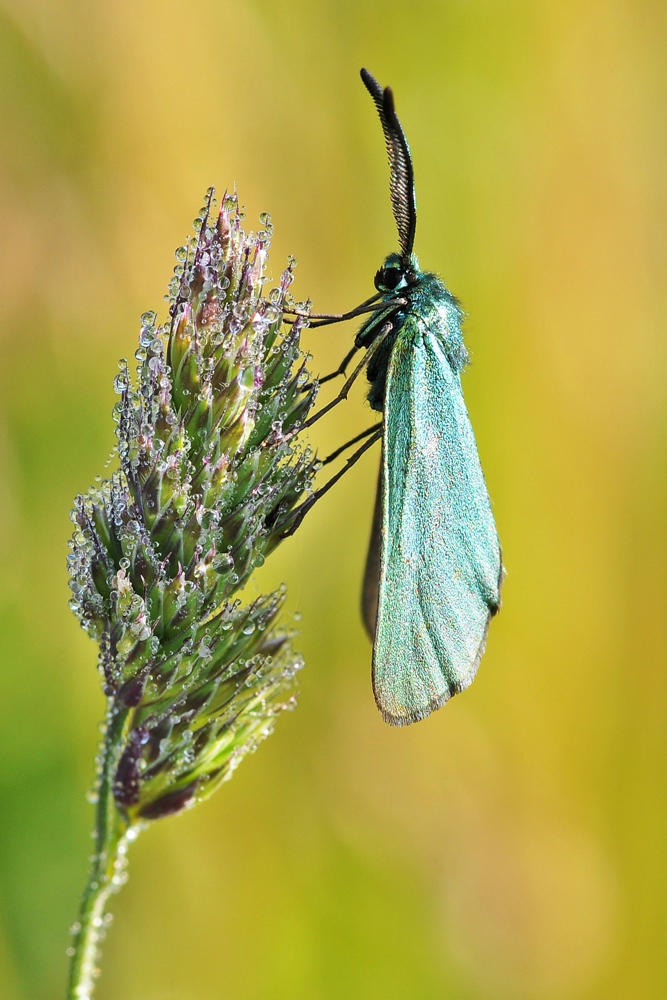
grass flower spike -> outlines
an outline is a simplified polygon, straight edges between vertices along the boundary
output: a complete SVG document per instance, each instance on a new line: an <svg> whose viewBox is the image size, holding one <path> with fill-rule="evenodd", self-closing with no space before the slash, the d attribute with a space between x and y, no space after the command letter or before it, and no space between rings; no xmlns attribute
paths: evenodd
<svg viewBox="0 0 667 1000"><path fill-rule="evenodd" d="M126 845L146 823L179 811L208 796L271 731L277 714L294 703L294 677L303 663L275 621L284 599L284 589L246 604L234 597L294 522L294 509L304 491L310 491L317 466L313 455L299 444L297 433L315 399L316 384L311 385L299 341L309 306L300 302L295 323L283 326L283 311L294 306L290 293L294 260L266 298L264 273L271 232L270 218L260 215L261 232L245 233L236 196L224 197L215 215L213 189L195 224L197 235L176 252L178 263L169 289L169 321L160 327L153 312L142 316L135 380L124 360L115 381L119 470L76 502L72 515L75 527L69 560L72 609L89 635L99 643L99 667L107 700L105 733L98 760L96 842L91 874L73 936L69 997L81 1000L92 995L109 894L124 883Z"/></svg>

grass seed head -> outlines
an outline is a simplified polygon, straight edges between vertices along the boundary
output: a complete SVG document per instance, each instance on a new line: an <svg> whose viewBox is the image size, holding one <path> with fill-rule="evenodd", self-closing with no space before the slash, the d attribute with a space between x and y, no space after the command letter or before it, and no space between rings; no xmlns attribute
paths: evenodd
<svg viewBox="0 0 667 1000"><path fill-rule="evenodd" d="M244 605L234 596L279 542L301 495L312 488L315 458L296 433L315 400L299 338L307 318L284 325L284 310L294 305L289 291L295 264L291 259L276 288L265 295L265 268L271 233L269 217L259 216L263 229L255 234L243 231L237 197L225 195L216 213L212 188L195 225L197 235L176 252L177 264L169 292L169 320L161 326L151 311L142 316L135 377L124 360L115 381L119 470L77 500L71 517L76 525L69 560L72 611L99 645L99 664L110 713L127 712L126 739L119 752L114 783L115 803L131 825L179 811L210 793L272 729L277 714L294 704L294 678L303 663L275 622L284 599L284 589Z"/></svg>

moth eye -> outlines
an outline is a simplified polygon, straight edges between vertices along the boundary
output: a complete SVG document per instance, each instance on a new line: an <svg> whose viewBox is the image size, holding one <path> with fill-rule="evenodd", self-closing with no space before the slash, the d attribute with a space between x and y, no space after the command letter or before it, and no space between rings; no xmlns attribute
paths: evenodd
<svg viewBox="0 0 667 1000"><path fill-rule="evenodd" d="M384 289L392 290L396 288L401 281L403 276L400 268L390 267L380 269L376 274L375 279L375 285L379 290Z"/></svg>

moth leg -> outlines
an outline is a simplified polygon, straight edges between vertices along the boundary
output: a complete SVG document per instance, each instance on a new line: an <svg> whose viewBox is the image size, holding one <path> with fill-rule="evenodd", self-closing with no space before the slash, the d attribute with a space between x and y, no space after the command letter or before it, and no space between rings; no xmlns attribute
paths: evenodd
<svg viewBox="0 0 667 1000"><path fill-rule="evenodd" d="M297 317L303 316L316 322L310 322L308 328L313 329L324 326L347 321L365 313L374 312L380 312L386 309L390 311L396 308L407 304L407 300L402 298L390 301L377 302L380 292L376 296L352 310L346 313L340 314L311 313L307 314L297 313L291 310L285 310L284 313L291 313ZM285 319L285 323L292 324L297 320Z"/></svg>
<svg viewBox="0 0 667 1000"><path fill-rule="evenodd" d="M318 313L308 313L306 317L318 320L324 320L328 323L342 322L355 317L361 312L374 310L373 304L380 298L382 293L378 292L348 312L340 314ZM284 309L282 313L297 316L306 315L295 310L289 309ZM290 319L285 322L295 322Z"/></svg>
<svg viewBox="0 0 667 1000"><path fill-rule="evenodd" d="M329 381L332 379L345 374L347 367L359 348L355 345L346 355L338 368L333 372L316 380L321 385ZM312 382L304 386L301 391L306 392L310 391L313 386Z"/></svg>
<svg viewBox="0 0 667 1000"><path fill-rule="evenodd" d="M298 528L308 512L320 498L326 494L361 457L374 444L382 438L382 428L380 424L375 431L368 439L347 461L341 470L329 479L322 487L317 490L305 501L292 512L293 519L289 527L282 534L283 538L290 537Z"/></svg>
<svg viewBox="0 0 667 1000"><path fill-rule="evenodd" d="M359 306L357 312L371 312L375 313L362 327L357 336L353 347L348 353L335 371L317 380L320 385L345 373L349 363L358 349L366 347L369 341L367 340L368 334L373 334L370 343L374 341L375 337L382 334L382 327L378 335L374 331L387 319L391 316L395 309L405 305L407 300L401 299L388 301L384 301L366 309ZM337 322L351 317L353 313L318 323L310 324L310 328L324 325L328 322ZM309 391L314 383L310 383L302 388L303 392ZM359 343L359 337L363 334L363 343Z"/></svg>
<svg viewBox="0 0 667 1000"><path fill-rule="evenodd" d="M309 324L308 328L313 329L354 318L365 313L373 312L377 313L386 310L391 311L396 308L407 304L407 300L401 298L388 303L386 302L377 303L363 308L359 307L349 314L344 314L339 317L338 316L319 319L315 316L316 321Z"/></svg>
<svg viewBox="0 0 667 1000"><path fill-rule="evenodd" d="M373 356L392 328L391 322L386 322L371 345L364 354L361 360L352 373L347 379L340 392L337 396L303 424L299 429L300 432L311 426L323 416L346 398L352 386L358 377L370 361Z"/></svg>
<svg viewBox="0 0 667 1000"><path fill-rule="evenodd" d="M373 333L375 327L380 325L383 319L387 318L393 311L396 306L404 304L406 300L396 300L395 302L383 303L383 307L378 307L375 311L382 314L372 317L362 329L367 333ZM333 372L317 380L320 385L346 373L347 366L361 346L366 346L366 344L358 344L358 336L352 348L346 355L338 368ZM302 391L309 391L312 387L312 382L303 387ZM380 332L371 339L371 346L374 342L376 336L383 336L381 327Z"/></svg>
<svg viewBox="0 0 667 1000"><path fill-rule="evenodd" d="M382 422L373 425L351 439L322 460L322 466L326 465L334 461L337 457L350 447L366 437L382 429Z"/></svg>

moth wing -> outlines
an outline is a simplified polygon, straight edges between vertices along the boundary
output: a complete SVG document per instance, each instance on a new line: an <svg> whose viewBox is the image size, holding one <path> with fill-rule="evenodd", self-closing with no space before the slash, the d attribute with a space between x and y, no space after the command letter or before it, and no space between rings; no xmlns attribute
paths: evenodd
<svg viewBox="0 0 667 1000"><path fill-rule="evenodd" d="M403 726L424 718L472 682L483 652L490 619L500 606L502 563L498 537L458 374L452 370L436 328L441 318L436 314L431 324L408 317L398 336L390 360L386 390L382 474L383 520L378 609L373 656L373 684L376 701L386 722Z"/></svg>

